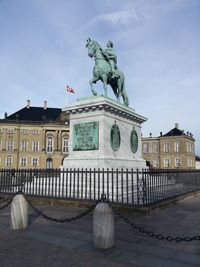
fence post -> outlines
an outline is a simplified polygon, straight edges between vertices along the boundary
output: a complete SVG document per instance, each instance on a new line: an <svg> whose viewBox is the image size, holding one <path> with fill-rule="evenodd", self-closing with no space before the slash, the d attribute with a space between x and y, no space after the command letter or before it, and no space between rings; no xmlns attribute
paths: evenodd
<svg viewBox="0 0 200 267"><path fill-rule="evenodd" d="M13 198L11 205L11 229L13 230L17 230L27 228L28 222L28 204L25 198L20 193Z"/></svg>
<svg viewBox="0 0 200 267"><path fill-rule="evenodd" d="M114 245L114 215L112 210L111 207L109 207L107 203L102 202L97 205L94 211L93 216L93 242L95 247L101 249L105 249L112 248Z"/></svg>

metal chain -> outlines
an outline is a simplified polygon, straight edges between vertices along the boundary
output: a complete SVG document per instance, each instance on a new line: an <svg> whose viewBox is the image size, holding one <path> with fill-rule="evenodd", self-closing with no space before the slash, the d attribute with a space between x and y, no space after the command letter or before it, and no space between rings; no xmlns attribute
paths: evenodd
<svg viewBox="0 0 200 267"><path fill-rule="evenodd" d="M98 204L95 204L89 207L87 210L80 214L76 216L69 218L54 218L49 216L45 214L41 211L36 208L27 196L24 196L29 204L35 212L39 214L39 215L45 219L50 220L48 221L63 223L67 222L68 223L75 220L79 219L85 216L91 212L96 206Z"/></svg>
<svg viewBox="0 0 200 267"><path fill-rule="evenodd" d="M155 238L160 239L158 240L174 241L178 243L183 241L187 242L196 241L200 241L200 236L186 237L181 237L177 236L173 237L169 235L167 236L165 236L161 234L155 234L154 232L145 230L143 227L139 226L133 222L130 221L129 218L128 218L124 216L119 212L117 208L112 206L113 207L111 207L115 214L120 218L130 225L132 228L137 230L141 233L148 235L148 237Z"/></svg>
<svg viewBox="0 0 200 267"><path fill-rule="evenodd" d="M0 210L2 210L6 208L11 204L13 197L13 195L11 198L7 200L7 201L4 205L0 207Z"/></svg>
<svg viewBox="0 0 200 267"><path fill-rule="evenodd" d="M8 207L11 203L14 197L18 194L22 194L22 191L20 190L14 194L11 198L4 200L7 201L4 205L0 207L0 210L2 210Z"/></svg>
<svg viewBox="0 0 200 267"><path fill-rule="evenodd" d="M85 216L95 209L96 205L101 202L106 203L111 207L113 211L119 218L123 220L127 223L134 229L138 230L139 232L147 235L152 238L156 238L160 240L173 241L178 242L178 243L183 241L187 242L196 241L200 241L200 236L186 237L178 237L180 236L173 237L169 235L165 236L161 234L155 234L154 232L145 230L143 227L139 226L133 222L132 222L126 217L121 214L117 208L112 206L110 201L107 200L105 194L102 194L101 199L97 201L94 205L90 206L87 210L80 214L76 216L69 218L63 218L57 219L59 218L53 218L49 216L48 216L34 206L28 197L24 195L25 198L34 211L35 211L41 216L45 219L49 220L49 221L62 223L67 222L67 223L81 218ZM4 205L0 207L0 211L4 209L10 205L14 197L18 194L22 194L24 193L20 190L17 192L9 199L7 201Z"/></svg>
<svg viewBox="0 0 200 267"><path fill-rule="evenodd" d="M33 205L28 197L24 195L25 198L34 211L35 211L41 216L45 219L49 220L49 221L62 223L67 222L67 223L81 218L85 216L95 209L96 205L101 202L106 203L110 206L116 215L127 223L134 229L138 230L139 232L147 235L152 238L156 238L160 240L173 241L178 242L178 243L183 241L187 242L196 241L200 241L200 236L186 237L181 237L177 236L173 237L169 235L165 236L161 234L155 234L154 232L145 230L144 228L130 221L130 219L122 215L117 208L112 206L110 201L107 200L105 194L102 194L101 199L97 201L94 205L90 206L87 210L80 214L76 216L69 218L63 218L57 219L59 218L53 218L49 216L48 216L39 210ZM17 192L9 199L7 201L4 205L0 207L0 211L4 209L10 205L14 197L18 194L22 194L24 193L20 190Z"/></svg>

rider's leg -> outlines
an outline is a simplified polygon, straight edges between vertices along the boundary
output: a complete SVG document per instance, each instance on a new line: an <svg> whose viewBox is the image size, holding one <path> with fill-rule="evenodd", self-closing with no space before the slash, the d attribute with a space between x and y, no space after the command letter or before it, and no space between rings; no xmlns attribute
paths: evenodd
<svg viewBox="0 0 200 267"><path fill-rule="evenodd" d="M111 71L112 73L112 78L116 77L115 76L115 64L113 60L110 60Z"/></svg>

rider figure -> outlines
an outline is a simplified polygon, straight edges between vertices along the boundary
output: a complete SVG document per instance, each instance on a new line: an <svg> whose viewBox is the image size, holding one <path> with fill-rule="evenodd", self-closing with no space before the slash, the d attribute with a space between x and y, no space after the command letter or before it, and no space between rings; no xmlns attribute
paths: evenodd
<svg viewBox="0 0 200 267"><path fill-rule="evenodd" d="M112 74L112 78L118 77L117 76L116 72L117 66L117 57L115 52L113 48L113 44L112 41L108 41L107 46L107 48L102 51L104 55L109 62L111 69Z"/></svg>

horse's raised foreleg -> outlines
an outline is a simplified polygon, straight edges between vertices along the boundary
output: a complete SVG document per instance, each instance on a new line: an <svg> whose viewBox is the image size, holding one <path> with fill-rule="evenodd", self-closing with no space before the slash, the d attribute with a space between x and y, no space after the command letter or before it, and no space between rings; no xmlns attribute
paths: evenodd
<svg viewBox="0 0 200 267"><path fill-rule="evenodd" d="M93 94L93 95L97 95L97 92L94 90L93 83L97 83L95 82L98 81L99 78L97 77L93 77L89 82L91 90Z"/></svg>

